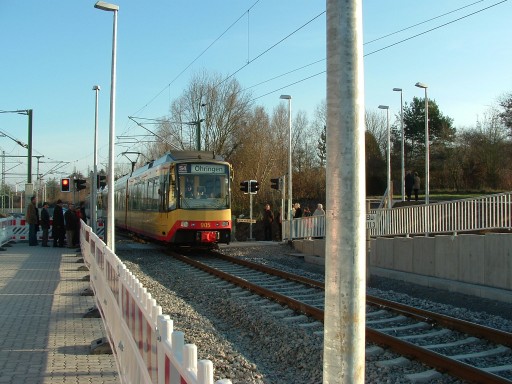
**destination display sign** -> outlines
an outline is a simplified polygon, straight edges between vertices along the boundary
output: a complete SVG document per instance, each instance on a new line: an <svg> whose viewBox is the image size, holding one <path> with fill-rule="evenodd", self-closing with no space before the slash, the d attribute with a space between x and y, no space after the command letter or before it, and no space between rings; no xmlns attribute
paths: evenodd
<svg viewBox="0 0 512 384"><path fill-rule="evenodd" d="M226 166L219 164L178 164L178 172L181 174L191 173L192 174L226 174Z"/></svg>

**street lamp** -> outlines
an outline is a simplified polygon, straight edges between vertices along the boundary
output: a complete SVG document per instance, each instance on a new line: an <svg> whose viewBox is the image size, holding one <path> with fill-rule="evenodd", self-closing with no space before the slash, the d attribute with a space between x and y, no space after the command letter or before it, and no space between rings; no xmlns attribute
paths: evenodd
<svg viewBox="0 0 512 384"><path fill-rule="evenodd" d="M418 81L415 85L416 87L423 88L425 93L425 204L428 205L429 203L429 141L428 118L428 103L427 90L428 86L425 84Z"/></svg>
<svg viewBox="0 0 512 384"><path fill-rule="evenodd" d="M110 105L109 143L109 167L107 177L108 190L107 203L107 245L115 254L115 243L114 238L115 234L114 227L114 151L115 129L115 112L116 68L117 28L117 18L119 6L101 1L98 1L94 7L101 10L113 12L113 28L112 51L111 80Z"/></svg>
<svg viewBox="0 0 512 384"><path fill-rule="evenodd" d="M403 93L401 88L393 88L393 91L400 92L401 106L400 112L401 134L401 189L402 201L405 201L405 163L404 159L405 149L404 129L403 112Z"/></svg>
<svg viewBox="0 0 512 384"><path fill-rule="evenodd" d="M98 184L97 186L98 175L97 164L98 158L97 160L98 127L98 102L100 87L99 85L94 85L92 89L95 91L95 118L94 141L94 158L93 179L91 182L91 200L90 204L91 210L91 226L94 233L96 233L97 227L97 192Z"/></svg>
<svg viewBox="0 0 512 384"><path fill-rule="evenodd" d="M378 108L386 110L387 126L387 182L388 204L388 208L392 208L392 195L393 195L391 183L391 166L390 147L391 147L390 143L390 139L389 116L389 106L383 105L379 105Z"/></svg>
<svg viewBox="0 0 512 384"><path fill-rule="evenodd" d="M29 190L31 194L34 186L31 186L32 180L32 131L33 109L28 109L26 110L2 111L0 113L15 113L29 116L28 117L28 144L24 144L19 141L12 138L10 138L14 140L21 146L28 149L28 160L27 185L26 189Z"/></svg>
<svg viewBox="0 0 512 384"><path fill-rule="evenodd" d="M293 217L292 196L292 126L291 103L292 96L288 95L281 95L280 99L288 100L289 136L289 144L288 179L288 207L289 211L288 216L290 232L290 237L289 241L293 239L293 234L292 221Z"/></svg>

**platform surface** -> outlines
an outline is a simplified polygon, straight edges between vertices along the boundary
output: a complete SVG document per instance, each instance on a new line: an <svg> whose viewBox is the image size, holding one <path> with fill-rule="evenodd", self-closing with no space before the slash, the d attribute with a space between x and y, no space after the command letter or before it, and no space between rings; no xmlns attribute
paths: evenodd
<svg viewBox="0 0 512 384"><path fill-rule="evenodd" d="M119 383L116 365L113 355L91 353L91 345L97 345L94 341L106 336L101 318L84 318L84 314L94 306L94 297L81 295L89 286L89 282L86 278L90 272L82 270L84 265L77 249L29 246L27 242L18 242L4 246L0 252L0 383L26 384L41 383Z"/></svg>

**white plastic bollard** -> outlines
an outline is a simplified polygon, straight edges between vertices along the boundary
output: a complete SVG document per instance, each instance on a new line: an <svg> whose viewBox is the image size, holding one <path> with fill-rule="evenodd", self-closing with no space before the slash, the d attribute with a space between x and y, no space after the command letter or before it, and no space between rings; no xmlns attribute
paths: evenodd
<svg viewBox="0 0 512 384"><path fill-rule="evenodd" d="M171 334L172 347L172 352L176 359L181 365L183 361L184 334L184 333L180 331L176 331Z"/></svg>
<svg viewBox="0 0 512 384"><path fill-rule="evenodd" d="M171 338L172 344L172 353L178 363L181 367L183 363L183 355L184 337L184 333L180 331L172 332ZM172 369L170 380L171 384L181 384L181 378L179 373L177 369Z"/></svg>
<svg viewBox="0 0 512 384"><path fill-rule="evenodd" d="M213 384L213 371L214 373L213 363L209 360L199 360L198 362L197 375L197 380L198 384Z"/></svg>
<svg viewBox="0 0 512 384"><path fill-rule="evenodd" d="M159 314L157 321L157 331L158 335L157 346L158 372L158 383L165 383L165 352L163 347L163 343L168 340L172 332L173 326L173 321L171 320L169 315L163 315Z"/></svg>
<svg viewBox="0 0 512 384"><path fill-rule="evenodd" d="M187 344L184 346L183 353L183 364L184 368L194 373L195 374L197 374L197 346L193 344Z"/></svg>

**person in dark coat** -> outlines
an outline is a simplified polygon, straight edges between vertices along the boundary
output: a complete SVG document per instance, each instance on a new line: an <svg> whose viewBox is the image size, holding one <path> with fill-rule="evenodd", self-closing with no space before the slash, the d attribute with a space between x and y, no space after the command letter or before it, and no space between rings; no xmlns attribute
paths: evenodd
<svg viewBox="0 0 512 384"><path fill-rule="evenodd" d="M29 246L37 246L38 244L37 238L37 234L39 223L39 213L36 205L37 201L36 196L32 196L30 202L27 206L26 214L25 218L27 223L29 227Z"/></svg>
<svg viewBox="0 0 512 384"><path fill-rule="evenodd" d="M414 184L414 176L411 170L408 170L406 175L405 178L405 183L404 188L405 186L405 192L407 200L408 202L409 200L410 202Z"/></svg>
<svg viewBox="0 0 512 384"><path fill-rule="evenodd" d="M272 241L272 224L274 220L274 216L269 204L265 204L265 209L263 214L264 234L264 240L267 241Z"/></svg>
<svg viewBox="0 0 512 384"><path fill-rule="evenodd" d="M82 217L82 211L80 206L75 208L75 216L76 222L75 229L73 235L73 246L79 246L80 242L80 232L81 220L86 220L85 217Z"/></svg>
<svg viewBox="0 0 512 384"><path fill-rule="evenodd" d="M301 208L300 203L295 203L294 207L295 209L294 218L301 218L303 216L303 212Z"/></svg>
<svg viewBox="0 0 512 384"><path fill-rule="evenodd" d="M64 225L64 217L62 205L62 200L58 199L53 214L53 225L52 229L53 241L53 247L63 247L64 245L65 228Z"/></svg>
<svg viewBox="0 0 512 384"><path fill-rule="evenodd" d="M74 204L70 204L69 209L65 212L64 216L65 224L65 231L67 247L70 248L74 248L73 237L76 230L76 219L75 208Z"/></svg>
<svg viewBox="0 0 512 384"><path fill-rule="evenodd" d="M40 224L42 231L42 247L48 247L48 238L50 226L50 215L48 211L48 206L50 205L46 202L43 202L43 207L41 211L41 217Z"/></svg>
<svg viewBox="0 0 512 384"><path fill-rule="evenodd" d="M417 172L414 172L414 183L413 188L415 196L415 201L418 201L418 195L420 187L420 178Z"/></svg>

